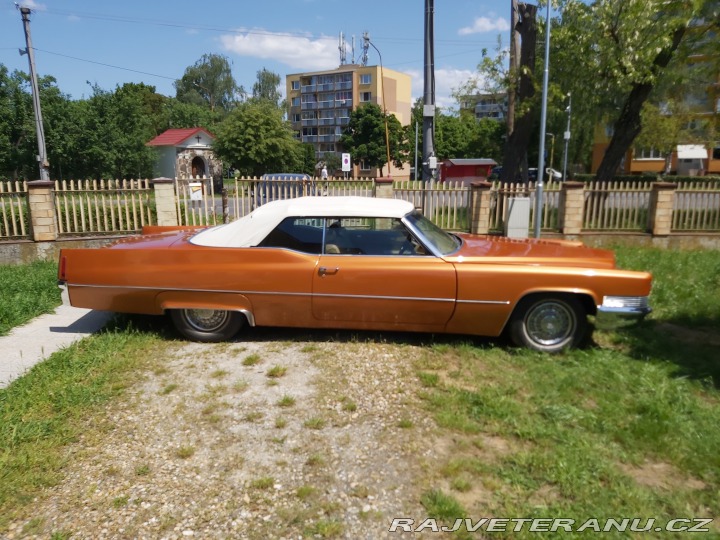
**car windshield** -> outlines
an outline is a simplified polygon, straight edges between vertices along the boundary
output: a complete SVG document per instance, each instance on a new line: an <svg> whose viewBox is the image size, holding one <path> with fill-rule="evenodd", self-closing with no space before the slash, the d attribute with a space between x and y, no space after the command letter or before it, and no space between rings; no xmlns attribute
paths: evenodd
<svg viewBox="0 0 720 540"><path fill-rule="evenodd" d="M460 239L444 231L428 219L422 215L419 211L415 211L405 217L405 220L413 227L422 234L426 241L430 243L436 252L445 255L451 254L459 248L461 244Z"/></svg>

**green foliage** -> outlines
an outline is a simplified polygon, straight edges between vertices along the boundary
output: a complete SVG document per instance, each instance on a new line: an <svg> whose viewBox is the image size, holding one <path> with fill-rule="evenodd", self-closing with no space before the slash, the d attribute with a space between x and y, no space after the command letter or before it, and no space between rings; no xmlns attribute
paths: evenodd
<svg viewBox="0 0 720 540"><path fill-rule="evenodd" d="M362 160L367 167L382 169L387 162L388 157L386 139L386 121L387 123L387 137L390 143L390 158L395 167L401 167L407 162L409 155L409 149L406 131L394 115L390 114L385 115L378 105L371 103L357 108L351 112L348 125L341 138L340 143L345 151L351 153L354 164L359 164Z"/></svg>
<svg viewBox="0 0 720 540"><path fill-rule="evenodd" d="M279 108L283 108L282 101L282 94L279 89L281 82L281 76L264 68L257 72L257 79L253 86L252 95L252 100L261 100L269 102Z"/></svg>
<svg viewBox="0 0 720 540"><path fill-rule="evenodd" d="M180 102L204 106L213 111L220 111L227 113L235 107L239 97L244 97L244 90L237 84L232 75L229 61L225 56L214 54L204 54L194 65L187 67L182 78L175 82L176 96Z"/></svg>
<svg viewBox="0 0 720 540"><path fill-rule="evenodd" d="M3 293L0 297L0 335L5 335L13 328L21 325L42 314L52 312L60 303L60 291L57 285L57 264L53 262L43 262L39 261L30 264L13 266L0 266L0 281L3 285Z"/></svg>
<svg viewBox="0 0 720 540"><path fill-rule="evenodd" d="M216 131L217 138L214 144L214 150L217 156L230 166L240 171L242 175L260 176L265 173L299 171L303 166L303 150L301 144L295 137L289 125L283 118L283 112L267 101L240 103L225 119Z"/></svg>

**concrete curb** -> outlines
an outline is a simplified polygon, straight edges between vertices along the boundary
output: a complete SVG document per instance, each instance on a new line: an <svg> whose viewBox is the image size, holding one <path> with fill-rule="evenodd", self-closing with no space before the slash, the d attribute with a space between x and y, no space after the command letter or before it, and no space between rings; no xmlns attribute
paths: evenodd
<svg viewBox="0 0 720 540"><path fill-rule="evenodd" d="M8 386L11 382L25 374L28 370L57 351L103 328L112 315L112 312L96 311L62 305L53 313L40 316L23 326L15 328L6 336L0 337L0 350L2 354L0 361L0 389Z"/></svg>

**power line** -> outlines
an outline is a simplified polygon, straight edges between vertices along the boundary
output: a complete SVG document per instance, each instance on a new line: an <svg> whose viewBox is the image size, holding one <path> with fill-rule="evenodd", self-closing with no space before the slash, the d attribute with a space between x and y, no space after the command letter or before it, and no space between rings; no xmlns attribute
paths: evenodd
<svg viewBox="0 0 720 540"><path fill-rule="evenodd" d="M54 52L49 51L37 48L34 48L35 51L43 52L44 53L89 63L112 68L136 73L151 76L175 81L178 77L171 77L147 72L113 65L101 62L94 61Z"/></svg>
<svg viewBox="0 0 720 540"><path fill-rule="evenodd" d="M321 40L337 40L336 36L316 35L304 32L276 32L245 28L235 28L211 25L189 24L165 20L134 17L77 12L52 9L45 9L43 13L66 16L72 16L91 19L134 24L144 24L191 30L202 30L214 32L223 32L235 34L269 36L282 36ZM471 46L475 46L482 43L495 44L495 40L472 41L443 39L435 42L442 43ZM393 42L423 42L422 38L403 38L395 36L391 37L374 36L374 41Z"/></svg>

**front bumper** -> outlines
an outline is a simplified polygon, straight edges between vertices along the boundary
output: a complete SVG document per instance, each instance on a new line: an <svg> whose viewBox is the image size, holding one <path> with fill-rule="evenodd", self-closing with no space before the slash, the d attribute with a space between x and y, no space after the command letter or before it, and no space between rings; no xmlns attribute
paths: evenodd
<svg viewBox="0 0 720 540"><path fill-rule="evenodd" d="M603 298L603 304L597 306L597 312L595 318L595 324L596 328L604 330L611 330L629 326L637 323L653 310L649 307L648 297L629 297L607 296Z"/></svg>
<svg viewBox="0 0 720 540"><path fill-rule="evenodd" d="M62 281L58 281L58 286L61 290L61 295L62 305L67 306L71 306L68 289L67 288L66 282Z"/></svg>

